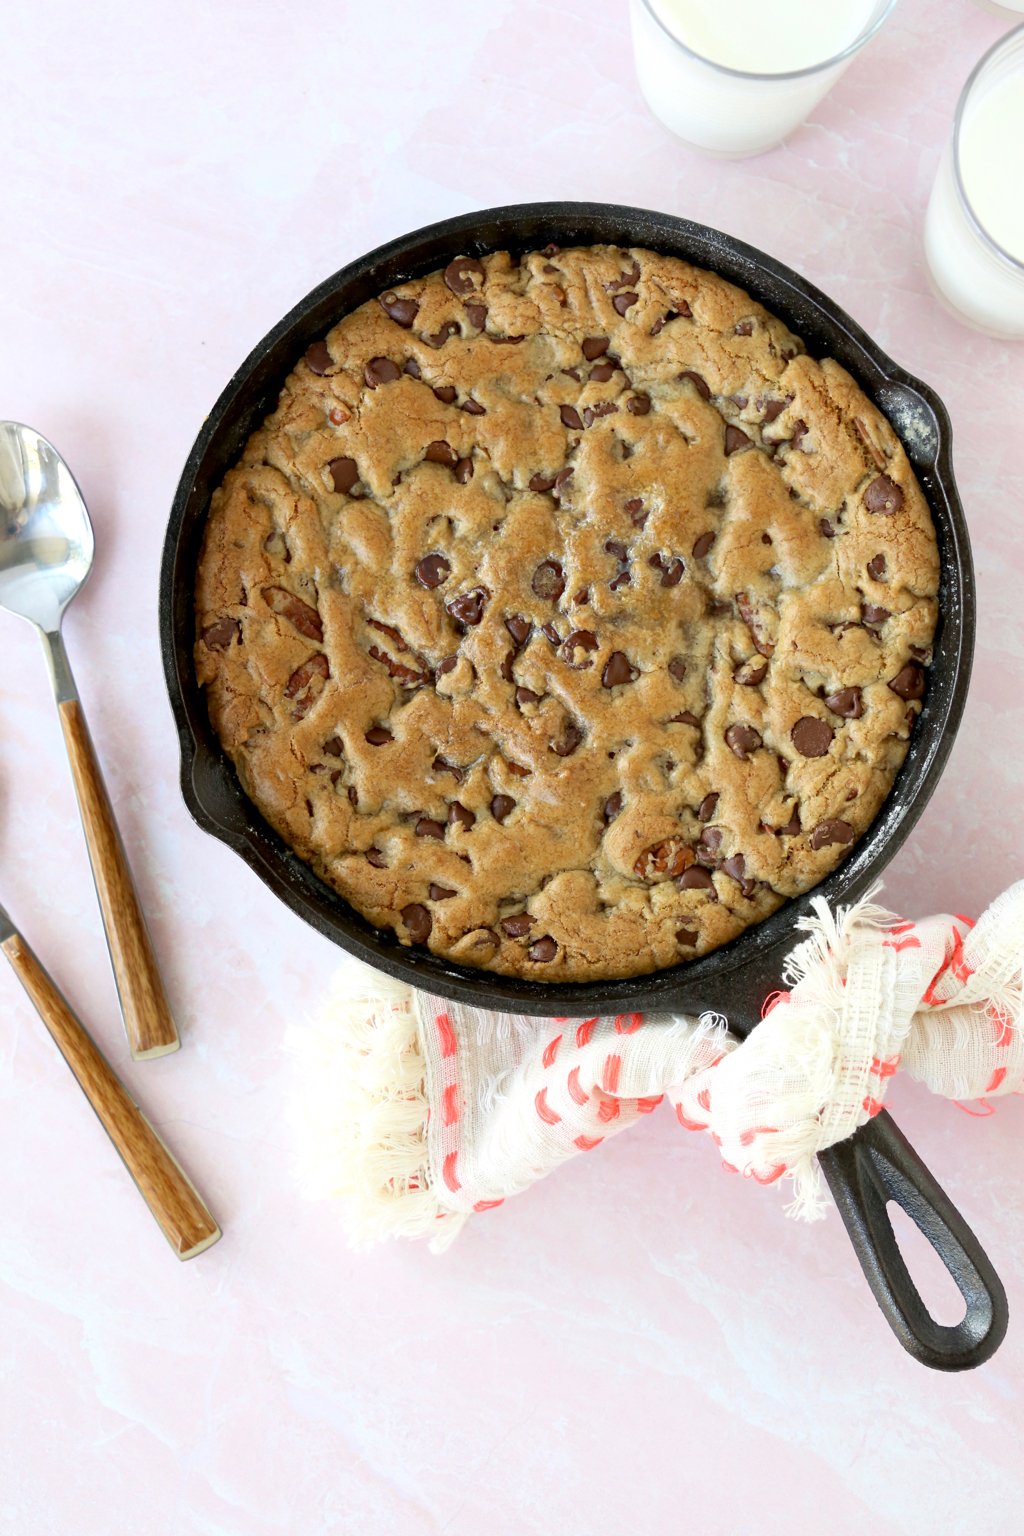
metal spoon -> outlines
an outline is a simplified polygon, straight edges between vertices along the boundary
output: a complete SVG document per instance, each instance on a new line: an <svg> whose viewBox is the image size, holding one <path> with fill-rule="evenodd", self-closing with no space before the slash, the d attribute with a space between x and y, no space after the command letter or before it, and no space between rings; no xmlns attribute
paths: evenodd
<svg viewBox="0 0 1024 1536"><path fill-rule="evenodd" d="M180 1046L145 923L60 633L64 611L90 573L95 540L83 497L66 464L50 443L33 429L13 422L0 422L0 606L36 625L46 650L130 1048L134 1059L162 1055Z"/></svg>

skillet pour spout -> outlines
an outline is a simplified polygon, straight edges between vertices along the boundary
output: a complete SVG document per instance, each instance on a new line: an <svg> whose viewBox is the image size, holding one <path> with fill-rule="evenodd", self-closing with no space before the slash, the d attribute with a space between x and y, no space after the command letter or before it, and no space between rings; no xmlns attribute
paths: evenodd
<svg viewBox="0 0 1024 1536"><path fill-rule="evenodd" d="M189 455L174 497L163 555L159 616L164 667L181 746L183 796L196 822L234 849L289 908L341 947L389 975L479 1008L551 1017L639 1011L655 1014L720 1010L740 1036L756 1026L765 997L776 988L797 919L811 910L809 895L796 899L716 952L657 974L583 984L543 984L465 968L374 929L316 876L258 815L213 733L193 667L195 574L211 493L275 403L283 380L310 343L351 310L389 287L444 266L457 255L598 243L647 247L711 269L749 292L800 336L813 356L831 356L846 368L886 415L907 451L932 512L941 562L940 615L928 688L905 762L878 817L843 863L813 891L834 906L854 901L872 886L911 831L941 775L963 711L970 671L975 623L974 579L967 529L952 473L949 417L936 393L901 369L826 295L766 253L706 226L660 213L618 205L560 202L502 207L464 215L401 236L341 269L298 303L245 359L212 409ZM977 1240L884 1112L820 1160L870 1286L897 1338L919 1361L941 1370L978 1366L999 1346L1007 1326L1006 1295ZM902 1258L886 1210L891 1199L903 1207L932 1244L966 1299L966 1316L954 1329L931 1319Z"/></svg>

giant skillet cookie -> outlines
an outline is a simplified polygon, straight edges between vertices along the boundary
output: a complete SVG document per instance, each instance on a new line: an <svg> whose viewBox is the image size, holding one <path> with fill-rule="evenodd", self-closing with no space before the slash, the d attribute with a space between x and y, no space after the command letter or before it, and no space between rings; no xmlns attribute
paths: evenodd
<svg viewBox="0 0 1024 1536"><path fill-rule="evenodd" d="M923 693L936 617L939 559L927 505L891 426L838 364L810 360L799 339L737 287L674 258L605 246L459 259L362 305L311 346L285 383L277 406L213 496L198 577L196 664L215 728L253 802L284 839L373 924L461 963L552 982L628 977L705 954L823 879L875 817L903 759Z"/></svg>

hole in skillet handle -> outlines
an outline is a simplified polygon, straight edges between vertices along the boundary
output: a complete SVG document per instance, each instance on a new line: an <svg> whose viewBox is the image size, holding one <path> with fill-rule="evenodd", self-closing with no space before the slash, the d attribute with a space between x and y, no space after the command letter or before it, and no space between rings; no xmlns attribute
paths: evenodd
<svg viewBox="0 0 1024 1536"><path fill-rule="evenodd" d="M819 1161L874 1296L901 1345L917 1360L931 1368L950 1371L972 1369L991 1357L1005 1336L1009 1312L1003 1288L979 1241L884 1110L845 1141L820 1154ZM903 1258L887 1208L894 1201L910 1218L935 1251L963 1298L966 1313L957 1325L941 1325L930 1314Z"/></svg>

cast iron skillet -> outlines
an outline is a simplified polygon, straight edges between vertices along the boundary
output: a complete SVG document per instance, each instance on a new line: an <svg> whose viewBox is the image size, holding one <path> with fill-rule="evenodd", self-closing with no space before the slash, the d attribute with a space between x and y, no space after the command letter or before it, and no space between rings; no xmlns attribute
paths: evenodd
<svg viewBox="0 0 1024 1536"><path fill-rule="evenodd" d="M834 357L848 369L891 422L908 452L931 507L941 552L941 616L926 696L905 763L879 816L839 868L815 889L834 907L863 895L907 837L937 783L961 717L971 665L975 617L973 572L967 531L952 473L949 416L933 391L898 368L837 305L782 264L738 240L687 220L629 207L579 203L549 203L498 208L455 218L400 237L345 267L310 293L258 344L223 391L195 442L176 490L164 549L160 598L161 640L167 683L181 742L183 795L196 822L233 848L292 910L358 958L419 987L487 1009L565 1016L641 1011L698 1013L710 1005L727 1014L733 1032L743 1037L758 1023L766 996L776 988L797 917L809 911L808 897L797 899L711 955L658 974L578 985L533 983L458 966L373 928L317 877L266 824L245 795L211 728L192 664L194 574L211 492L276 401L281 384L306 347L351 309L403 279L433 271L458 254L604 242L651 248L711 268L750 292L803 338L812 355ZM1003 1287L973 1234L884 1111L820 1161L871 1288L901 1344L921 1362L944 1370L971 1368L992 1355L1006 1333L1007 1309ZM902 1259L886 1209L889 1199L901 1205L932 1244L963 1294L967 1313L956 1327L939 1326L930 1316Z"/></svg>

